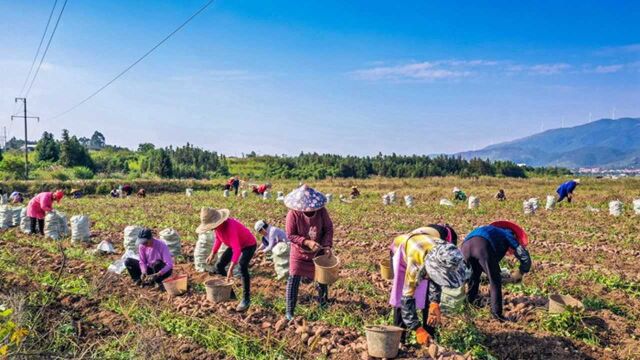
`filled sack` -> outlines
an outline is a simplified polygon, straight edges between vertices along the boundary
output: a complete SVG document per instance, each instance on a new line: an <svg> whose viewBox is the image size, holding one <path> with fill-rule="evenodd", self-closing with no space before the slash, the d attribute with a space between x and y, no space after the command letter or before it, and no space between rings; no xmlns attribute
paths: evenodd
<svg viewBox="0 0 640 360"><path fill-rule="evenodd" d="M26 208L24 207L15 207L17 208L13 208L12 221L12 227L15 227L20 226L21 221L21 217L22 211Z"/></svg>
<svg viewBox="0 0 640 360"><path fill-rule="evenodd" d="M181 255L181 240L179 235L176 230L171 228L163 229L159 234L160 239L166 243L170 251L172 256L176 257Z"/></svg>
<svg viewBox="0 0 640 360"><path fill-rule="evenodd" d="M84 242L89 242L91 234L90 229L90 220L88 216L84 215L76 215L70 218L71 230L71 240L73 243Z"/></svg>
<svg viewBox="0 0 640 360"><path fill-rule="evenodd" d="M633 200L633 206L635 215L640 215L640 199L637 199Z"/></svg>
<svg viewBox="0 0 640 360"><path fill-rule="evenodd" d="M474 196L469 196L468 201L468 209L474 209L478 208L480 204L480 200L478 197Z"/></svg>
<svg viewBox="0 0 640 360"><path fill-rule="evenodd" d="M609 204L609 211L610 215L615 216L620 216L623 212L623 203L618 200L614 200L616 201L611 201Z"/></svg>
<svg viewBox="0 0 640 360"><path fill-rule="evenodd" d="M194 250L194 267L197 272L213 272L215 261L210 265L206 264L206 259L210 254L212 250L215 239L215 236L213 232L206 232L198 235Z"/></svg>
<svg viewBox="0 0 640 360"><path fill-rule="evenodd" d="M27 210L28 209L24 208L21 210L20 217L20 228L21 232L28 234L31 233L31 218L27 216Z"/></svg>
<svg viewBox="0 0 640 360"><path fill-rule="evenodd" d="M45 216L44 236L55 240L60 240L68 235L69 230L66 217L63 213L53 210Z"/></svg>
<svg viewBox="0 0 640 360"><path fill-rule="evenodd" d="M272 257L274 265L276 276L278 280L283 279L288 277L289 273L290 245L285 242L281 242L272 247Z"/></svg>
<svg viewBox="0 0 640 360"><path fill-rule="evenodd" d="M547 195L546 200L546 204L545 209L547 210L551 210L555 207L556 203L556 197L553 195Z"/></svg>
<svg viewBox="0 0 640 360"><path fill-rule="evenodd" d="M407 195L404 197L405 205L408 207L413 207L414 203L414 199L411 195Z"/></svg>
<svg viewBox="0 0 640 360"><path fill-rule="evenodd" d="M136 241L140 232L142 229L142 227L135 225L131 225L124 228L124 235L123 246L126 251L131 251L138 254L138 248L136 245Z"/></svg>
<svg viewBox="0 0 640 360"><path fill-rule="evenodd" d="M0 205L0 229L6 229L12 226L13 220L13 210L10 206L6 205Z"/></svg>

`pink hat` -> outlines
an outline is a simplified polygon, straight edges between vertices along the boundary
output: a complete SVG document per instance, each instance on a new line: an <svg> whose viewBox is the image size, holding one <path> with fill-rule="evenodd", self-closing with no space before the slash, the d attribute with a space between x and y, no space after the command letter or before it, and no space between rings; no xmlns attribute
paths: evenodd
<svg viewBox="0 0 640 360"><path fill-rule="evenodd" d="M292 210L306 212L319 210L325 206L327 202L325 195L304 184L287 195L284 200L284 203L286 207Z"/></svg>
<svg viewBox="0 0 640 360"><path fill-rule="evenodd" d="M520 226L513 222L505 220L500 220L491 223L490 225L497 226L495 227L511 230L515 235L517 240L520 245L526 248L529 242L528 237L525 231ZM509 254L514 254L515 249L508 248Z"/></svg>

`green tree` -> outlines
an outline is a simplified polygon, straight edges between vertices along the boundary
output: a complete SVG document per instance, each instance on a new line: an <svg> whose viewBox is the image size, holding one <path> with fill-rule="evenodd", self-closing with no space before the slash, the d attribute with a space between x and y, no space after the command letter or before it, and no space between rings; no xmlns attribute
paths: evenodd
<svg viewBox="0 0 640 360"><path fill-rule="evenodd" d="M95 131L92 136L89 143L89 147L92 149L98 150L104 148L106 145L106 140L104 136L101 132L97 131Z"/></svg>
<svg viewBox="0 0 640 360"><path fill-rule="evenodd" d="M138 147L137 151L139 152L146 153L150 151L155 150L155 145L151 143L141 143L143 144L139 144Z"/></svg>
<svg viewBox="0 0 640 360"><path fill-rule="evenodd" d="M37 153L37 159L40 161L44 161L57 162L60 157L60 146L55 140L53 134L49 133L45 131L40 139L37 144L35 149Z"/></svg>
<svg viewBox="0 0 640 360"><path fill-rule="evenodd" d="M83 166L94 170L94 164L87 149L82 145L76 136L70 137L68 130L64 129L62 134L62 138L60 146L60 164L65 167Z"/></svg>

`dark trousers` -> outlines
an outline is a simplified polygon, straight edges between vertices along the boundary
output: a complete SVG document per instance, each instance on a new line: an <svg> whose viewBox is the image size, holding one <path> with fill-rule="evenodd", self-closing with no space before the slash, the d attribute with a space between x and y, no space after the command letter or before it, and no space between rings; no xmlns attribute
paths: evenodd
<svg viewBox="0 0 640 360"><path fill-rule="evenodd" d="M243 291L243 301L248 302L250 301L250 282L249 265L250 261L253 257L257 247L257 244L243 249L240 257L238 263L242 277ZM232 255L233 253L231 248L227 248L220 257L216 265L216 273L222 275L227 275L226 268L231 261Z"/></svg>
<svg viewBox="0 0 640 360"><path fill-rule="evenodd" d="M42 235L44 235L44 228L45 220L43 219L39 219L32 217L30 217L30 228L31 234L36 234L36 224L38 228L38 232Z"/></svg>
<svg viewBox="0 0 640 360"><path fill-rule="evenodd" d="M296 308L299 289L300 284L302 279L301 276L295 275L290 275L288 278L286 292L286 310L287 314L293 315ZM318 292L318 300L321 305L325 305L328 301L328 285L324 284L316 283L316 289Z"/></svg>
<svg viewBox="0 0 640 360"><path fill-rule="evenodd" d="M125 266L128 272L132 279L136 282L142 279L141 278L142 272L140 268L140 264L138 260L131 258L127 258L125 261ZM151 275L155 274L161 270L165 265L164 261L158 260L152 265L147 267L146 275ZM162 275L157 277L155 281L158 285L163 283L161 282L168 278L172 275L172 269Z"/></svg>
<svg viewBox="0 0 640 360"><path fill-rule="evenodd" d="M480 283L480 279L482 272L486 273L489 281L491 301L491 311L494 316L498 317L502 317L502 292L501 288L502 284L501 275L499 264L500 259L496 256L494 251L488 241L480 237L473 237L463 243L461 250L465 259L472 267L472 275L469 284L467 296L469 302L473 304L477 302Z"/></svg>
<svg viewBox="0 0 640 360"><path fill-rule="evenodd" d="M428 308L429 304L427 299L427 303L422 311L422 326L430 335L433 339L435 336L435 327L427 325L428 316ZM401 308L394 308L393 317L393 325L406 329L406 326L402 318L402 313ZM401 341L404 342L406 338L406 331L402 335ZM427 291L426 300L428 297L429 290L427 286Z"/></svg>
<svg viewBox="0 0 640 360"><path fill-rule="evenodd" d="M240 186L234 185L233 184L233 188L236 196L238 195L239 187Z"/></svg>

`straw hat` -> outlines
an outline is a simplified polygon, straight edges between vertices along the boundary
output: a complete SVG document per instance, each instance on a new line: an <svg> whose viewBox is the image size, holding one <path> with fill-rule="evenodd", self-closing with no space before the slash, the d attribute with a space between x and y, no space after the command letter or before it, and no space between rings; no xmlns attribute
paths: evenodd
<svg viewBox="0 0 640 360"><path fill-rule="evenodd" d="M306 212L319 210L325 206L327 202L327 199L325 195L304 184L287 195L284 200L284 203L286 207L292 210Z"/></svg>
<svg viewBox="0 0 640 360"><path fill-rule="evenodd" d="M228 209L215 209L211 208L203 207L200 213L201 224L197 227L196 232L199 234L214 230L223 223L229 218L230 212Z"/></svg>
<svg viewBox="0 0 640 360"><path fill-rule="evenodd" d="M581 183L581 179L577 178L572 181L577 182L575 183L579 184Z"/></svg>

